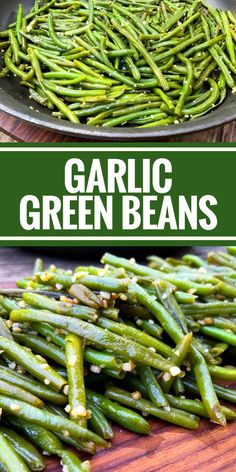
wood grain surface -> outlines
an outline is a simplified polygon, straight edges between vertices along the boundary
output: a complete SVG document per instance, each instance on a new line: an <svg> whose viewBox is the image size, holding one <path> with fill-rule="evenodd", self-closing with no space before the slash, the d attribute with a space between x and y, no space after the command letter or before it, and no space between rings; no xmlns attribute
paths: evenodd
<svg viewBox="0 0 236 472"><path fill-rule="evenodd" d="M0 131L2 131L16 141L28 143L37 142L76 142L85 141L81 138L76 138L55 132L49 131L33 126L4 113L0 112ZM175 142L236 142L236 120L228 124L207 130L204 130L200 132L187 134L169 138L152 140L150 141ZM86 141L90 141L87 138Z"/></svg>
<svg viewBox="0 0 236 472"><path fill-rule="evenodd" d="M199 431L193 432L168 424L156 419L151 421L151 434L147 436L138 436L115 426L115 438L111 449L106 451L100 450L92 459L93 472L219 472L234 472L236 468L236 423L230 423L224 428L211 424L205 420L201 420ZM23 249L15 248L0 248L0 286L13 286L16 278L31 273L36 253L42 255L43 249L34 249L33 253L30 248ZM86 263L94 261L84 261L86 252L75 248L75 256L71 259L66 258L66 252L64 259L61 258L62 250L53 247L53 254L48 253L44 256L45 264L55 263L66 268L73 267L80 262ZM47 466L46 472L59 472L61 468L56 458L46 458ZM194 247L190 251L202 255L208 252L211 248ZM169 248L172 254L178 255L183 252L183 248ZM80 457L86 458L85 454Z"/></svg>

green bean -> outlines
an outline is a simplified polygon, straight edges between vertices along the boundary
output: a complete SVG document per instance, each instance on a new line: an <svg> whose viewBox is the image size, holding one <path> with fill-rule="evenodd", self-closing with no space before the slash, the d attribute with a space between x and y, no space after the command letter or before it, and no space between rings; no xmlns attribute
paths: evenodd
<svg viewBox="0 0 236 472"><path fill-rule="evenodd" d="M89 321L95 321L97 318L97 313L95 309L73 304L74 303L56 301L52 298L35 293L24 293L22 296L23 300L28 304L34 307L44 309L60 314L73 316ZM74 287L72 285L71 289Z"/></svg>
<svg viewBox="0 0 236 472"><path fill-rule="evenodd" d="M211 418L215 421L224 424L225 420L221 412L219 404L213 388L209 374L204 359L195 347L191 347L191 355L195 365L194 372L197 379L203 402ZM172 318L164 307L154 300L140 287L137 284L131 283L129 288L136 294L138 301L148 308L158 319L163 328L176 343L179 342L181 335L181 331L176 322Z"/></svg>
<svg viewBox="0 0 236 472"><path fill-rule="evenodd" d="M44 264L42 259L41 258L37 258L35 261L33 272L33 274L36 274L38 272L42 272L44 269Z"/></svg>
<svg viewBox="0 0 236 472"><path fill-rule="evenodd" d="M114 421L123 427L139 434L148 434L150 430L149 424L146 420L136 413L115 403L101 395L90 390L86 389L86 393L88 400L94 402L96 406L100 408L105 416Z"/></svg>
<svg viewBox="0 0 236 472"><path fill-rule="evenodd" d="M179 397L184 395L185 391L185 389L181 378L177 377L174 382L173 386L173 390L176 396Z"/></svg>
<svg viewBox="0 0 236 472"><path fill-rule="evenodd" d="M160 120L166 117L166 113L162 113L160 109L156 109L146 110L148 109L139 112L136 112L121 116L117 118L113 118L104 122L103 122L102 126L107 126L111 127L115 126L119 124L123 124L128 122L131 121L137 117L142 116L146 116L151 113L151 118L154 119L160 119ZM92 122L90 119L90 124L92 124Z"/></svg>
<svg viewBox="0 0 236 472"><path fill-rule="evenodd" d="M45 380L54 390L58 391L66 384L65 380L60 376L48 365L46 361L39 358L34 355L30 352L24 347L20 346L15 342L8 339L0 336L0 349L4 350L4 351L9 358L23 366L25 369L37 378L44 382Z"/></svg>
<svg viewBox="0 0 236 472"><path fill-rule="evenodd" d="M12 46L10 46L6 51L4 57L5 64L8 70L12 72L14 75L19 76L24 81L26 77L28 75L24 72L13 63L11 55L12 53Z"/></svg>
<svg viewBox="0 0 236 472"><path fill-rule="evenodd" d="M164 394L170 406L193 414L198 416L202 416L208 418L208 414L207 413L202 402L198 400L187 399L182 397L181 398L168 394ZM126 377L125 381L128 387L141 393L144 398L148 399L148 393L146 388L135 375L130 375ZM227 419L232 420L235 418L235 412L226 407L222 406L222 410L224 414ZM192 393L198 393L198 389L195 388ZM189 380L187 381L184 380L185 383L190 382ZM176 379L183 381L182 379L176 378Z"/></svg>
<svg viewBox="0 0 236 472"><path fill-rule="evenodd" d="M120 82L125 84L131 87L133 87L133 80L130 79L124 75L112 69L106 65L92 59L88 59L90 58L84 60L85 64L91 66L100 70L106 73L110 77L112 77Z"/></svg>
<svg viewBox="0 0 236 472"><path fill-rule="evenodd" d="M170 407L167 409L157 407L147 400L143 399L134 399L132 395L122 389L114 387L109 387L106 391L106 396L111 399L132 408L140 410L145 413L150 414L158 418L180 426L194 430L198 428L198 417L192 414Z"/></svg>
<svg viewBox="0 0 236 472"><path fill-rule="evenodd" d="M138 375L140 376L141 380L146 388L148 393L148 395L153 404L158 407L161 406L163 407L168 406L168 402L165 397L161 387L157 381L150 367L146 366L138 366L137 369Z"/></svg>
<svg viewBox="0 0 236 472"><path fill-rule="evenodd" d="M231 301L227 301L223 302L213 301L214 302L202 303L194 303L194 305L190 305L186 304L187 305L181 305L181 307L185 315L191 315L189 316L199 315L199 317L212 316L219 316L221 315L226 316L236 314L236 303Z"/></svg>
<svg viewBox="0 0 236 472"><path fill-rule="evenodd" d="M39 336L23 334L19 333L15 333L14 338L19 344L26 346L32 350L33 352L38 354L49 358L60 365L65 366L65 359L64 352L60 348L56 346L52 343Z"/></svg>
<svg viewBox="0 0 236 472"><path fill-rule="evenodd" d="M229 55L231 62L235 65L236 65L236 61L235 50L231 34L230 29L229 21L227 17L227 13L223 11L221 11L220 14L222 20L223 30L226 35L226 45Z"/></svg>
<svg viewBox="0 0 236 472"><path fill-rule="evenodd" d="M22 401L18 400L14 401L5 396L0 395L0 405L3 410L14 415L25 420L30 420L33 424L38 425L44 427L50 431L55 431L60 433L67 430L70 436L75 439L81 439L87 441L91 441L100 446L104 447L108 446L107 445L106 441L101 438L97 435L86 429L81 427L70 420L55 415L44 411L37 408Z"/></svg>
<svg viewBox="0 0 236 472"><path fill-rule="evenodd" d="M95 444L90 441L91 442L84 442L76 440L62 433L55 432L56 439L55 437L56 441L58 439L64 443L68 444L72 446L77 450L85 452L91 454L95 454L96 450L96 448ZM43 408L50 413L54 413L62 417L67 418L68 416L66 412L64 410L60 409L54 405L50 404L51 405L47 404ZM58 450L62 448L62 445L60 448L56 448L58 449L55 453L60 455L60 451ZM51 435L54 433L50 433ZM52 450L51 453L53 453Z"/></svg>
<svg viewBox="0 0 236 472"><path fill-rule="evenodd" d="M213 58L216 63L221 70L225 77L226 82L230 88L234 86L234 81L227 67L221 57L218 53L216 48L214 47L216 46L212 46L208 49ZM210 41L210 36L209 27L207 22L203 16L202 17L202 22L203 30L205 31L206 39Z"/></svg>
<svg viewBox="0 0 236 472"><path fill-rule="evenodd" d="M13 340L13 337L10 330L7 325L5 321L1 318L0 319L0 336L7 338L11 340Z"/></svg>
<svg viewBox="0 0 236 472"><path fill-rule="evenodd" d="M219 89L217 84L214 80L209 78L208 82L211 87L212 92L209 98L202 104L198 105L188 108L188 104L183 110L183 113L189 115L198 115L205 112L210 108L214 107L217 100L219 96Z"/></svg>
<svg viewBox="0 0 236 472"><path fill-rule="evenodd" d="M52 13L49 13L48 16L48 23L49 35L51 38L54 44L60 48L66 49L66 50L70 49L70 45L64 42L60 39L57 36L55 32L54 25L53 17Z"/></svg>
<svg viewBox="0 0 236 472"><path fill-rule="evenodd" d="M186 66L187 77L183 85L182 91L181 92L180 97L175 108L175 112L179 117L182 113L182 110L187 97L191 94L193 81L193 67L191 61L187 59L184 55L180 54L178 54L178 58L182 61L183 61Z"/></svg>
<svg viewBox="0 0 236 472"><path fill-rule="evenodd" d="M115 353L126 358L128 357L133 360L155 368L162 369L165 371L169 371L175 375L179 373L180 369L172 369L173 365L157 354L129 339L129 340L86 322L61 315L57 315L41 310L19 310L15 311L12 311L11 316L12 321L28 321L32 322L40 320L40 322L47 322L53 326L61 328L73 333L77 334L82 337L96 343L101 348L109 349Z"/></svg>
<svg viewBox="0 0 236 472"><path fill-rule="evenodd" d="M159 280L155 285L156 291L157 293L159 298L163 305L173 318L181 329L184 334L188 333L188 329L186 324L186 320L179 305L178 304L172 292L173 289L171 284L165 281L161 280Z"/></svg>
<svg viewBox="0 0 236 472"><path fill-rule="evenodd" d="M172 395L166 394L166 397L171 407L177 408L201 417L208 418L208 415L205 408L204 407L203 403L197 400L187 399L183 398L175 397ZM234 420L236 417L236 415L234 411L224 406L222 406L222 411L227 419L230 420Z"/></svg>
<svg viewBox="0 0 236 472"><path fill-rule="evenodd" d="M50 401L56 404L60 405L64 405L66 402L66 397L62 394L54 391L49 388L45 385L33 379L29 379L28 377L13 370L7 367L0 365L0 375L1 379L12 384L25 389L43 400Z"/></svg>
<svg viewBox="0 0 236 472"><path fill-rule="evenodd" d="M20 436L14 431L8 428L1 426L0 429L0 434L7 439L14 449L28 466L33 471L43 470L45 466L43 459L35 447L26 440Z"/></svg>
<svg viewBox="0 0 236 472"><path fill-rule="evenodd" d="M236 335L229 331L226 331L222 329L212 326L203 326L202 328L201 326L200 332L206 335L214 338L227 343L228 344L235 347L236 345Z"/></svg>
<svg viewBox="0 0 236 472"><path fill-rule="evenodd" d="M23 8L22 4L19 4L17 13L16 26L16 33L17 39L19 44L22 44L22 39L21 34L20 32L22 27L23 13Z"/></svg>
<svg viewBox="0 0 236 472"><path fill-rule="evenodd" d="M225 417L219 404L214 387L212 384L209 373L208 368L203 357L198 350L192 347L190 360L191 359L193 366L193 370L201 396L204 406L209 416L213 422L220 424L224 426L226 423Z"/></svg>
<svg viewBox="0 0 236 472"><path fill-rule="evenodd" d="M87 415L86 404L86 399L84 381L83 354L84 346L83 339L73 334L68 334L65 339L65 354L69 388L69 393L68 397L70 410L69 412L70 416L70 419L75 421L81 426L85 428L87 423L86 419Z"/></svg>
<svg viewBox="0 0 236 472"><path fill-rule="evenodd" d="M175 295L176 300L179 304L184 303L194 303L197 297L196 295L189 293L178 291L176 291L174 295Z"/></svg>
<svg viewBox="0 0 236 472"><path fill-rule="evenodd" d="M163 26L163 28L165 31L169 31L171 27L175 24L185 15L187 11L183 5L182 7L178 9L176 13L168 20L167 20Z"/></svg>
<svg viewBox="0 0 236 472"><path fill-rule="evenodd" d="M216 366L212 366L208 365L208 369L212 377L212 378L227 381L235 381L236 377L236 370L235 368L231 368Z"/></svg>
<svg viewBox="0 0 236 472"><path fill-rule="evenodd" d="M210 324L213 326L221 329L230 330L235 334L236 334L236 322L225 318L215 317L211 318L210 319ZM209 320L207 317L206 321L206 325ZM204 318L203 321L205 321Z"/></svg>
<svg viewBox="0 0 236 472"><path fill-rule="evenodd" d="M48 84L46 84L44 80L42 84L43 90L44 92L47 97L63 114L68 117L69 120L74 123L79 123L79 120L73 111L72 112L63 101L58 98L56 94L52 91L48 90ZM56 85L55 88L58 94L58 88ZM45 89L45 84L46 86L46 88Z"/></svg>
<svg viewBox="0 0 236 472"><path fill-rule="evenodd" d="M124 267L128 271L137 275L145 276L149 276L155 280L158 279L163 279L168 281L174 285L178 288L182 290L196 289L196 294L203 295L208 295L214 292L214 287L197 284L193 282L180 279L176 276L172 276L168 274L165 274L159 271L146 267L136 263L131 263L127 259L119 257L114 256L108 253L105 253L102 259L103 262L110 264L115 267Z"/></svg>
<svg viewBox="0 0 236 472"><path fill-rule="evenodd" d="M165 92L159 88L155 88L154 91L157 95L159 95L162 100L167 106L170 110L175 108L174 107L173 102L171 100Z"/></svg>
<svg viewBox="0 0 236 472"><path fill-rule="evenodd" d="M235 256L236 254L236 246L228 246L227 248L227 252L230 254Z"/></svg>
<svg viewBox="0 0 236 472"><path fill-rule="evenodd" d="M136 322L137 326L139 327L145 332L153 337L160 338L163 332L163 329L152 320L153 319L147 320L141 319L137 319Z"/></svg>
<svg viewBox="0 0 236 472"><path fill-rule="evenodd" d="M16 429L22 433L34 444L39 447L44 451L49 454L56 454L62 449L62 445L60 441L55 434L36 424L31 423L29 420L20 418L11 414L4 414L4 417L8 425L9 424Z"/></svg>
<svg viewBox="0 0 236 472"><path fill-rule="evenodd" d="M211 352L213 356L217 357L220 356L228 349L229 345L226 343L217 343L217 345L216 343L212 349L211 347Z"/></svg>
<svg viewBox="0 0 236 472"><path fill-rule="evenodd" d="M10 441L0 432L0 459L1 463L6 469L9 472L17 471L22 472L29 472L30 469L28 467L24 462L20 456L14 449Z"/></svg>
<svg viewBox="0 0 236 472"><path fill-rule="evenodd" d="M172 353L172 349L166 344L160 341L145 333L140 332L139 330L133 327L127 325L123 323L118 323L100 316L96 324L100 327L111 331L121 336L127 336L144 346L153 348L157 351L163 355L169 357Z"/></svg>
<svg viewBox="0 0 236 472"><path fill-rule="evenodd" d="M215 384L214 385L213 383L214 389L218 397L224 400L228 401L232 403L236 403L236 397L235 390L233 389ZM184 378L183 381L185 388L192 393L196 394L200 394L199 393L198 387L195 381L190 378Z"/></svg>
<svg viewBox="0 0 236 472"><path fill-rule="evenodd" d="M88 400L87 401L87 405L88 407L91 411L91 416L88 421L88 424L91 430L97 433L97 434L105 439L110 440L114 438L114 434L112 429L106 418L99 407L93 402Z"/></svg>
<svg viewBox="0 0 236 472"><path fill-rule="evenodd" d="M90 469L89 461L87 461L83 463L81 461L73 452L69 451L64 451L64 450L59 453L59 454L61 458L61 462L64 468L65 466L69 472L90 472L91 468Z"/></svg>
<svg viewBox="0 0 236 472"><path fill-rule="evenodd" d="M19 399L30 404L35 406L39 408L41 408L43 404L42 400L41 400L33 394L22 388L4 380L0 379L0 393L8 396L15 399Z"/></svg>
<svg viewBox="0 0 236 472"><path fill-rule="evenodd" d="M19 46L18 41L13 30L9 30L9 38L11 46L14 59L14 61L18 66L20 62L19 55L20 50Z"/></svg>
<svg viewBox="0 0 236 472"><path fill-rule="evenodd" d="M192 334L191 332L182 337L182 338L176 346L175 350L172 353L170 357L171 362L173 362L176 366L181 367L182 363L186 357L189 351L191 342L192 342ZM168 393L170 390L173 384L174 379L172 377L165 379L164 375L161 381L161 389L162 387L164 393Z"/></svg>
<svg viewBox="0 0 236 472"><path fill-rule="evenodd" d="M163 89L168 90L169 88L168 83L165 79L160 70L156 65L154 61L142 44L138 39L134 37L131 33L124 28L116 21L112 18L111 22L116 29L131 42L134 46L143 56L153 71Z"/></svg>
<svg viewBox="0 0 236 472"><path fill-rule="evenodd" d="M75 284L70 288L70 292L69 293L74 297L80 302L81 302L85 305L95 309L97 309L101 307L102 303L98 296L95 294L88 288L80 284Z"/></svg>
<svg viewBox="0 0 236 472"><path fill-rule="evenodd" d="M118 293L127 292L127 281L123 280L114 279L109 277L101 277L89 275L82 277L78 274L79 275L72 276L65 274L56 274L48 272L47 275L47 281L43 280L45 275L41 274L37 274L36 279L37 280L44 284L50 281L50 285L55 286L58 284L62 285L65 288L70 289L75 282L78 278L79 283L93 290L104 291Z"/></svg>
<svg viewBox="0 0 236 472"><path fill-rule="evenodd" d="M182 336L182 331L176 322L171 316L166 309L151 296L141 287L137 284L130 282L129 287L130 292L136 295L138 301L148 309L158 320L163 328L176 343L177 343Z"/></svg>
<svg viewBox="0 0 236 472"><path fill-rule="evenodd" d="M109 369L113 369L120 370L122 365L121 361L119 361L112 355L104 352L98 351L90 347L86 347L84 351L84 360L89 363L93 365L97 365L99 367ZM54 329L48 325L40 323L33 323L33 326L37 331L60 347L65 348L65 335L60 334Z"/></svg>
<svg viewBox="0 0 236 472"><path fill-rule="evenodd" d="M0 297L0 302L2 306L7 312L12 312L10 311L19 309L19 307L18 303L14 300L10 298L6 297L3 297L1 294Z"/></svg>

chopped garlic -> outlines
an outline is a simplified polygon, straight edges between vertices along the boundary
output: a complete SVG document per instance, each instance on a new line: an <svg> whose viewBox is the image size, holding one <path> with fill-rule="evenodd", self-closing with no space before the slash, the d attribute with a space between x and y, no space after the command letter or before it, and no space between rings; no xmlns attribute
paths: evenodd
<svg viewBox="0 0 236 472"><path fill-rule="evenodd" d="M122 368L122 370L126 372L130 372L135 369L136 366L131 360L125 363L123 363Z"/></svg>
<svg viewBox="0 0 236 472"><path fill-rule="evenodd" d="M95 365L91 365L90 368L90 370L94 373L99 374L101 371L102 370L101 367Z"/></svg>
<svg viewBox="0 0 236 472"><path fill-rule="evenodd" d="M68 360L68 362L69 366L74 367L75 367L77 361L77 357L76 355L72 355Z"/></svg>
<svg viewBox="0 0 236 472"><path fill-rule="evenodd" d="M19 411L21 408L19 404L13 403L10 405L10 409L13 411Z"/></svg>
<svg viewBox="0 0 236 472"><path fill-rule="evenodd" d="M179 367L175 366L174 366L170 368L170 372L171 376L174 376L172 377L179 375L181 371Z"/></svg>
<svg viewBox="0 0 236 472"><path fill-rule="evenodd" d="M45 385L49 385L51 383L50 380L49 380L45 378L44 381L44 382Z"/></svg>
<svg viewBox="0 0 236 472"><path fill-rule="evenodd" d="M76 408L71 411L71 416L75 419L79 418L80 417L85 417L87 416L87 412L86 408L82 405L78 405Z"/></svg>
<svg viewBox="0 0 236 472"><path fill-rule="evenodd" d="M136 391L131 394L131 395L134 400L139 400L141 397L141 393L138 391Z"/></svg>
<svg viewBox="0 0 236 472"><path fill-rule="evenodd" d="M67 397L69 393L69 385L65 385L65 387L63 388L63 392Z"/></svg>

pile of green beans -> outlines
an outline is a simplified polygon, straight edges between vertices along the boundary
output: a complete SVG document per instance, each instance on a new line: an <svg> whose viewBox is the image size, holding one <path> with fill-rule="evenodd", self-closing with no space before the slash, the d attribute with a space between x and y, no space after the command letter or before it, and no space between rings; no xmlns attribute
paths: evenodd
<svg viewBox="0 0 236 472"><path fill-rule="evenodd" d="M41 451L49 455L58 455L66 472L89 472L92 466L83 454L94 454L97 446L107 448L115 436L110 420L136 434L149 434L150 426L145 416L149 415L187 429L196 430L201 417L223 426L229 421L236 419L236 411L220 403L220 399L236 405L236 392L228 382L236 382L236 247L229 247L226 252L210 252L207 260L187 253L181 260L151 256L145 265L107 253L102 257L103 266L80 266L68 271L52 265L45 269L42 259L36 259L33 274L17 281L17 288L0 288L0 408L2 412L0 432L0 470L11 472L44 470L45 464ZM67 445L75 447L81 457L67 449Z"/></svg>
<svg viewBox="0 0 236 472"><path fill-rule="evenodd" d="M88 125L109 127L122 126L131 126L140 128L173 124L195 119L212 110L223 102L229 90L235 88L236 60L236 19L231 11L222 11L212 8L200 0L161 0L157 2L150 0L67 0L35 0L30 12L24 12L23 7L19 5L15 23L10 24L7 30L0 32L0 48L3 52L3 67L0 77L16 76L29 91L29 96L36 104L36 111L42 110L41 106L50 109L54 117Z"/></svg>

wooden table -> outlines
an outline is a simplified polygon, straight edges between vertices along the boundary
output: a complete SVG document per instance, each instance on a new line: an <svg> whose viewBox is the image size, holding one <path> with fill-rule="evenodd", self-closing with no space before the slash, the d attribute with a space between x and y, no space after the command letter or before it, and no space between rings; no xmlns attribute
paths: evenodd
<svg viewBox="0 0 236 472"><path fill-rule="evenodd" d="M173 472L233 472L236 468L236 450L235 446L236 436L236 424L230 423L225 429L202 419L198 432L189 431L157 420L151 420L151 434L147 437L135 435L115 426L116 435L112 449L98 452L92 460L93 472ZM32 254L31 249L0 248L0 286L13 286L16 278L31 273L36 253L41 254L42 248ZM57 254L44 256L45 264L56 263L68 268L76 265L80 262L85 263L77 253L74 259L59 259L60 249ZM47 462L47 472L57 472L61 470L58 460L49 458ZM191 248L195 254L204 254L212 248ZM179 253L184 251L180 248ZM84 251L81 252L83 258Z"/></svg>
<svg viewBox="0 0 236 472"><path fill-rule="evenodd" d="M75 138L55 132L49 131L33 126L4 113L0 112L0 130L12 138L16 141L29 143L36 142L72 142L85 141L81 138ZM155 141L176 142L236 142L236 121L226 124L226 125L199 132L163 139L158 139Z"/></svg>

